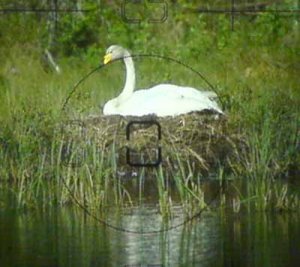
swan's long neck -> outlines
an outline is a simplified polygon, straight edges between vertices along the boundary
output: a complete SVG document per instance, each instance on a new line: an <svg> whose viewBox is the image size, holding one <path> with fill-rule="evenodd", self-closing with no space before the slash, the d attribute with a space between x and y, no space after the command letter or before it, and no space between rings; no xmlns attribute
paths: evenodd
<svg viewBox="0 0 300 267"><path fill-rule="evenodd" d="M132 59L128 51L126 51L126 53L124 55L124 61L126 68L126 80L125 85L122 92L118 97L119 101L123 101L129 98L132 94L134 90L135 86L135 73L134 64Z"/></svg>

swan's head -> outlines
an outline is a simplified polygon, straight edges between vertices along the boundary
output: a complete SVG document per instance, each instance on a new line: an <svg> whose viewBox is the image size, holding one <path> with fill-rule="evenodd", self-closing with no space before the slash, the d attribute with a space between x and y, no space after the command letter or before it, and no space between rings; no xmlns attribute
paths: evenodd
<svg viewBox="0 0 300 267"><path fill-rule="evenodd" d="M117 45L111 45L106 51L106 53L104 57L104 64L106 64L112 61L113 60L119 59L129 55L128 51L122 47Z"/></svg>

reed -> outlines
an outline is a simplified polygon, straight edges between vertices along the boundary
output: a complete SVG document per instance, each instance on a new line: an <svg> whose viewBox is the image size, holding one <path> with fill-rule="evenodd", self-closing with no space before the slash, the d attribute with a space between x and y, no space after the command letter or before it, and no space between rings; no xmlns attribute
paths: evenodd
<svg viewBox="0 0 300 267"><path fill-rule="evenodd" d="M209 127L210 131L224 134L223 142L219 146L207 139L206 146L199 148L198 143L192 143L196 129L205 129L205 123L187 129L181 139L176 136L184 132L178 126L173 132L164 123L163 132L169 135L162 140L165 154L164 165L151 171L126 167L122 158L126 143L125 132L119 131L125 122L117 121L118 128L111 132L112 125L107 123L96 129L93 136L84 135L85 127L72 127L68 122L76 120L83 121L91 112L97 117L101 112L100 105L113 96L117 94L122 82L114 78L121 71L118 64L101 70L82 83L72 96L63 112L62 107L74 84L94 66L88 62L82 65L82 59L66 58L62 64L63 73L59 75L44 70L34 49L20 45L5 48L13 58L0 66L0 158L1 166L0 171L1 187L13 191L20 208L33 208L38 205L47 206L73 205L75 199L84 206L96 210L116 206L120 208L141 203L148 195L143 185L147 179L153 179L154 189L151 194L156 194L160 212L168 217L175 203L180 203L189 215L195 210L207 207L206 196L211 193L205 190L204 181L207 176L216 180L219 193L218 200L222 207L231 199L233 209L237 212L245 207L263 210L286 210L299 208L299 188L296 178L299 173L300 159L299 109L300 99L296 57L298 38L289 33L271 40L262 34L252 39L244 33L248 26L240 24L232 35L221 33L226 40L214 50L209 50L216 37L208 32L201 40L192 31L187 33L186 42L166 42L161 45L161 52L172 51L199 70L205 70L204 74L214 81L227 115L224 132L222 126ZM151 84L150 80L159 81L163 77L171 78L171 72L165 64L159 72L159 64L145 61L140 68L153 73L142 77L142 85ZM189 74L180 75L179 66L174 79L180 83L197 84L197 80ZM234 197L226 191L227 180L233 185ZM120 175L125 169L131 182L125 182ZM286 42L290 49L283 49L280 44ZM231 157L227 157L228 146L232 149ZM224 161L215 156L222 153ZM205 149L217 148L205 154ZM182 49L184 43L189 49ZM214 164L208 165L209 158ZM193 122L197 117L190 117ZM196 61L195 52L199 57Z"/></svg>

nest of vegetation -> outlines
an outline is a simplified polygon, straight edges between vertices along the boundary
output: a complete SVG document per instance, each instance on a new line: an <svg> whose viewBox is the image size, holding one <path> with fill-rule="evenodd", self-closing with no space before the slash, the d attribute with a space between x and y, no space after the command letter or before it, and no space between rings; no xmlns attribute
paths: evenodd
<svg viewBox="0 0 300 267"><path fill-rule="evenodd" d="M200 173L204 175L215 173L219 166L223 166L225 169L232 168L240 159L239 154L245 147L244 143L239 135L233 132L228 126L227 117L222 115L218 115L209 111L196 112L174 117L167 117L145 116L144 117L103 116L70 121L64 124L63 129L63 134L65 142L63 149L69 153L76 148L75 144L86 149L93 147L93 153L100 152L107 158L111 157L119 172L127 173L132 172L143 165L149 167L153 167L161 165L168 170L177 172L188 171ZM161 151L161 162L159 157ZM73 148L69 148L71 143Z"/></svg>

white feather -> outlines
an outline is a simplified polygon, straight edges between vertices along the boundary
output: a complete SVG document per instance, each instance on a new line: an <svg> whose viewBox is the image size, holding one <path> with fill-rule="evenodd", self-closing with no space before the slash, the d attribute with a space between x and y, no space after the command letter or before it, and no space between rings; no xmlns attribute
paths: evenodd
<svg viewBox="0 0 300 267"><path fill-rule="evenodd" d="M221 114L224 114L214 99L218 96L213 92L209 91L200 91L191 87L186 87L169 84L160 84L148 89L142 89L134 92L135 82L135 74L133 62L128 51L119 46L112 46L108 48L106 56L110 55L111 60L124 57L124 62L126 66L126 81L125 86L121 94L117 97L107 102L104 107L103 112L106 115L110 115L117 114L125 116L142 116L152 114L163 117L164 116L176 116L194 111L211 110Z"/></svg>

